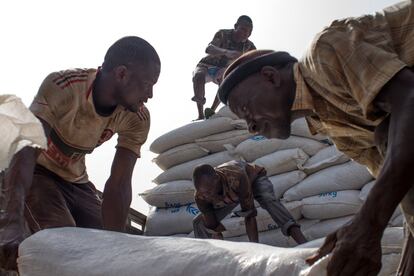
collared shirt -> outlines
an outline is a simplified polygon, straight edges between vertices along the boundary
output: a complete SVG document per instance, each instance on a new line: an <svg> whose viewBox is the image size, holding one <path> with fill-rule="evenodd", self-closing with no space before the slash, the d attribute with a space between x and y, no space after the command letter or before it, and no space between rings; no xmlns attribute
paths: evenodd
<svg viewBox="0 0 414 276"><path fill-rule="evenodd" d="M381 12L371 15L334 21L331 25L318 34L302 59L294 66L294 73L296 84L296 96L292 110L305 109L312 109L317 116L306 117L312 132L319 132L330 136L337 147L352 158L368 167L374 175L378 174L383 161L383 157L374 145L374 129L389 115L375 106L375 99L385 84L404 67L414 65L414 4L410 1L406 1L387 8Z"/></svg>
<svg viewBox="0 0 414 276"><path fill-rule="evenodd" d="M226 30L219 30L215 35L213 39L210 43L215 46L223 49L237 51L243 53L256 49L255 45L249 40L242 42L235 42L232 37L234 30L230 29ZM232 62L233 61L224 55L208 55L200 60L198 66L202 65L207 66L216 66L220 68L224 68L228 66Z"/></svg>
<svg viewBox="0 0 414 276"><path fill-rule="evenodd" d="M198 190L195 195L195 201L200 211L203 215L203 219L206 227L210 229L214 229L220 224L214 213L216 209L224 207L230 204L235 204L240 203L242 212L250 212L250 216L256 216L257 213L255 207L252 186L257 179L266 175L266 170L262 167L241 161L232 161L214 169L220 177L220 183L222 186L223 194L219 195L215 198L208 198L201 194Z"/></svg>
<svg viewBox="0 0 414 276"><path fill-rule="evenodd" d="M48 141L48 149L43 151L39 157L37 163L54 172L68 182L77 183L88 183L88 177L85 164L85 154L90 153L97 147L111 138L113 134L118 133L118 142L117 146L132 150L139 158L141 145L146 141L151 121L143 121L135 114L119 106L108 116L98 114L93 101L93 83L97 75L97 69L71 69L63 71L51 73L43 82L30 107L31 111L50 125L51 131Z"/></svg>

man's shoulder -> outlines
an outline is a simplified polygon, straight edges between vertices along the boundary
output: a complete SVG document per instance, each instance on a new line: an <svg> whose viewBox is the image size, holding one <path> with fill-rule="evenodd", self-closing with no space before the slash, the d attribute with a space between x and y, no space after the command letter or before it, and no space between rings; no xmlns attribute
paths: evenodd
<svg viewBox="0 0 414 276"><path fill-rule="evenodd" d="M97 70L96 69L84 68L72 68L70 69L69 69L57 71L50 73L46 79L53 83L62 89L68 88L72 87L73 84L78 83L87 83L88 81L91 77L91 75L95 75Z"/></svg>
<svg viewBox="0 0 414 276"><path fill-rule="evenodd" d="M141 113L145 113L147 118L149 119L146 120L142 119L135 113L130 111L123 108L119 108L119 111L115 114L115 123L118 124L118 129L126 131L130 131L132 130L141 132L143 131L147 131L148 133L150 126L150 113L148 109L145 105L143 105L141 111Z"/></svg>

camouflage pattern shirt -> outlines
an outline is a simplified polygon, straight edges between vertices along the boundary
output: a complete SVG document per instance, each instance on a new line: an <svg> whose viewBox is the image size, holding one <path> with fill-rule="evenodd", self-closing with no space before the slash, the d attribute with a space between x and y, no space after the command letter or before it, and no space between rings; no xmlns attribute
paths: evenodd
<svg viewBox="0 0 414 276"><path fill-rule="evenodd" d="M231 50L238 51L244 53L256 49L255 45L249 39L244 42L235 42L232 37L234 30L232 29L224 29L218 31L215 35L213 40L209 43L217 47L222 48L227 50ZM208 55L203 58L199 62L198 66L216 66L222 68L226 67L234 60L231 60L227 57L223 55Z"/></svg>

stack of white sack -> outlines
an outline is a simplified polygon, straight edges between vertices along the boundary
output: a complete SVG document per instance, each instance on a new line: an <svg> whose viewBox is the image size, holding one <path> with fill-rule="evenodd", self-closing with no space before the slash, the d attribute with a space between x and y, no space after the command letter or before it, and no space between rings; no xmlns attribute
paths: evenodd
<svg viewBox="0 0 414 276"><path fill-rule="evenodd" d="M217 240L207 240L171 237L146 237L129 235L115 232L80 228L54 228L40 231L23 241L19 249L18 267L21 276L33 276L56 275L64 276L91 275L107 276L112 275L156 275L160 276L183 275L205 276L216 275L259 275L326 276L326 262L317 263L310 268L304 260L315 252L314 245L308 243L307 248L276 248L265 245L241 242L237 243ZM394 275L399 253L390 253L383 256L383 262L381 271L379 275L384 276ZM383 250L388 243L383 238Z"/></svg>
<svg viewBox="0 0 414 276"><path fill-rule="evenodd" d="M245 120L239 120L235 115L221 116L228 110L222 109L216 117L201 121L194 122L169 132L156 139L150 146L150 150L158 155L153 161L164 171L152 181L158 186L139 194L151 206L146 225L145 235L162 235L187 234L192 231L192 220L199 212L194 203L194 186L192 182L192 172L195 167L202 164L208 164L215 166L239 158L228 151L225 147L235 147L241 142L253 136L247 131Z"/></svg>
<svg viewBox="0 0 414 276"><path fill-rule="evenodd" d="M167 174L172 175L169 171L185 168L185 173L179 174L174 171L175 178L161 184L150 190L144 192L140 195L152 206L148 215L145 233L149 235L172 235L188 233L192 231L192 220L199 212L194 202L194 187L190 177L193 169L197 164L207 163L215 166L233 159L240 159L260 165L266 168L269 178L273 185L276 198L280 199L285 206L302 227L303 232L308 240L312 240L324 237L348 222L359 209L365 200L364 195L373 184L365 185L373 180L366 168L352 161L330 144L324 136L314 136L310 133L305 120L301 119L292 122L292 136L286 140L272 139L267 139L262 136L251 136L240 143L227 143L223 148L227 149L218 154L228 157L215 163L211 161L215 153L199 158L171 168L157 177L156 182ZM283 247L289 247L297 245L291 238L285 237L267 212L257 205L258 209L257 221L259 233L259 242L266 244ZM223 234L226 239L236 241L248 241L243 218L235 216L234 212L221 221L227 230ZM226 120L234 126L243 127L243 121L238 120L227 108L222 108L212 120ZM398 209L391 220L391 226L401 226L403 221ZM152 151L154 144L158 145L160 140L166 142L162 135L151 147ZM173 159L181 152L177 151L170 159ZM193 147L199 146L196 139ZM227 117L219 117L222 113ZM178 132L181 128L170 133Z"/></svg>

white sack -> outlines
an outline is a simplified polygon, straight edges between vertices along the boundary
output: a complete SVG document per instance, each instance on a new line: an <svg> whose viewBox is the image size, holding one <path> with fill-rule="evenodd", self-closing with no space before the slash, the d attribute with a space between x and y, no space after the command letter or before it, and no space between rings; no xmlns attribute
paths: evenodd
<svg viewBox="0 0 414 276"><path fill-rule="evenodd" d="M305 218L312 219L327 219L340 217L350 215L357 213L361 206L363 202L359 198L359 190L345 190L347 191L342 191L323 193L316 196L309 197L302 200L302 213Z"/></svg>
<svg viewBox="0 0 414 276"><path fill-rule="evenodd" d="M200 212L195 204L188 204L188 205L175 208L161 208L151 207L148 214L144 231L144 235L151 236L164 236L183 233L188 233L192 231L193 229L192 219Z"/></svg>
<svg viewBox="0 0 414 276"><path fill-rule="evenodd" d="M277 199L280 199L287 190L295 185L301 181L307 176L304 172L297 170L291 172L275 175L268 178L272 182L273 186L274 193Z"/></svg>
<svg viewBox="0 0 414 276"><path fill-rule="evenodd" d="M21 99L13 95L0 95L0 172L7 168L13 156L22 149L27 146L45 149L47 148L47 142L42 125L40 122L22 102Z"/></svg>
<svg viewBox="0 0 414 276"><path fill-rule="evenodd" d="M222 117L218 118L199 121L190 123L179 128L173 130L157 138L153 142L150 146L150 150L155 153L161 153L166 151L177 146L189 143L193 143L196 139L217 133L228 131L234 129L233 125L231 123L233 119Z"/></svg>
<svg viewBox="0 0 414 276"><path fill-rule="evenodd" d="M311 134L307 123L305 118L299 118L292 122L291 127L291 135L293 135L300 136L317 140L325 140L328 138L325 136L320 134L314 135Z"/></svg>
<svg viewBox="0 0 414 276"><path fill-rule="evenodd" d="M384 234L381 241L382 254L401 253L403 245L404 239L404 232L402 227L389 227L385 229ZM307 242L307 243L296 246L296 248L314 248L316 249L321 247L325 241L325 237L317 239Z"/></svg>
<svg viewBox="0 0 414 276"><path fill-rule="evenodd" d="M404 224L405 218L403 214L400 214L389 222L389 225L395 227L402 227Z"/></svg>
<svg viewBox="0 0 414 276"><path fill-rule="evenodd" d="M255 160L253 163L257 165L261 166L265 168L268 176L270 176L295 170L297 171L298 165L302 165L310 157L300 149L289 149L275 152L262 157Z"/></svg>
<svg viewBox="0 0 414 276"><path fill-rule="evenodd" d="M395 276L401 256L400 254L388 254L386 255L382 255L382 266L378 276ZM330 255L324 257L317 262L311 267L302 271L300 276L326 276L327 274L326 269L332 254L328 254Z"/></svg>
<svg viewBox="0 0 414 276"><path fill-rule="evenodd" d="M375 181L376 180L372 181L363 186L363 188L361 190L360 194L360 198L361 200L365 201L370 191L373 187L375 185Z"/></svg>
<svg viewBox="0 0 414 276"><path fill-rule="evenodd" d="M203 164L208 164L214 167L235 159L226 151L221 152L209 155L202 158L186 162L170 168L159 175L153 182L157 184L160 184L177 180L191 180L193 171L196 166Z"/></svg>
<svg viewBox="0 0 414 276"><path fill-rule="evenodd" d="M219 152L227 149L223 145L228 145L236 146L243 141L254 135L243 129L241 130L233 130L221 133L215 134L203 138L195 139L196 144L212 153Z"/></svg>
<svg viewBox="0 0 414 276"><path fill-rule="evenodd" d="M169 237L150 237L136 236L107 231L78 228L59 228L40 231L25 240L20 246L19 269L22 276L43 276L48 275L71 276L85 275L94 276L111 276L115 275L130 276L180 276L185 275L200 276L223 275L236 275L240 276L249 275L282 275L297 276L307 265L304 259L313 254L314 250L304 249L289 249L277 248L261 244L241 243L217 240L209 240Z"/></svg>
<svg viewBox="0 0 414 276"><path fill-rule="evenodd" d="M346 216L346 217L324 220L314 225L313 225L307 229L305 229L304 233L305 237L309 240L314 240L319 238L324 237L331 233L335 231L348 222L354 217L352 216Z"/></svg>
<svg viewBox="0 0 414 276"><path fill-rule="evenodd" d="M284 199L288 201L297 200L307 197L324 193L345 190L359 190L368 182L373 178L365 167L355 162L351 161L343 164L327 168L310 175L297 185L289 189L284 195Z"/></svg>
<svg viewBox="0 0 414 276"><path fill-rule="evenodd" d="M166 170L173 166L206 156L209 154L209 151L205 149L194 143L189 144L181 145L168 150L160 154L155 158L153 160L162 170Z"/></svg>
<svg viewBox="0 0 414 276"><path fill-rule="evenodd" d="M263 136L258 135L250 138L241 143L236 147L235 152L243 157L246 161L250 162L256 159L271 153L282 150L289 149L300 148L307 154L311 156L315 154L319 151L328 146L315 140L296 136L290 136L287 140L275 139L268 139Z"/></svg>
<svg viewBox="0 0 414 276"><path fill-rule="evenodd" d="M227 117L235 120L239 119L239 117L231 111L229 107L225 105L216 112L218 113L216 113L210 117L211 119L221 117Z"/></svg>
<svg viewBox="0 0 414 276"><path fill-rule="evenodd" d="M305 164L301 168L306 174L311 174L326 168L344 163L350 160L345 154L337 150L335 146L331 146L321 150L313 156L307 160Z"/></svg>
<svg viewBox="0 0 414 276"><path fill-rule="evenodd" d="M195 189L192 181L186 180L179 180L162 184L155 187L151 189L145 191L139 194L149 205L163 208L167 208L178 207L191 203L195 202L194 195Z"/></svg>
<svg viewBox="0 0 414 276"><path fill-rule="evenodd" d="M244 217L231 216L223 219L221 222L226 229L223 233L223 237L231 237L238 236L246 234L245 224ZM258 207L257 210L257 214L256 218L257 226L259 232L275 229L279 227L271 217L267 211L262 208ZM298 220L302 217L301 212L301 208L302 204L299 200L294 202L282 203L286 208L295 220Z"/></svg>

